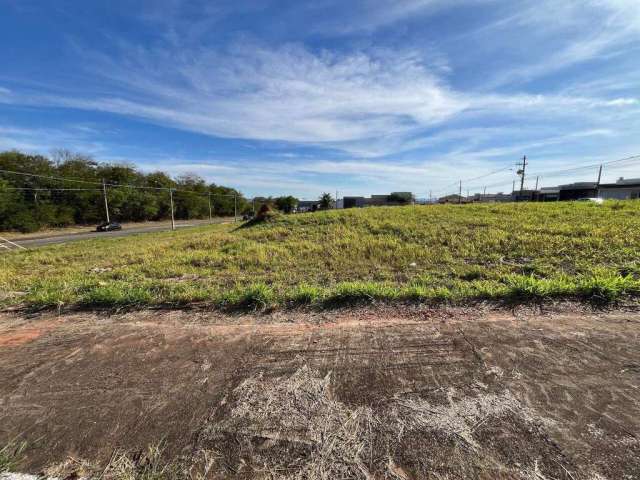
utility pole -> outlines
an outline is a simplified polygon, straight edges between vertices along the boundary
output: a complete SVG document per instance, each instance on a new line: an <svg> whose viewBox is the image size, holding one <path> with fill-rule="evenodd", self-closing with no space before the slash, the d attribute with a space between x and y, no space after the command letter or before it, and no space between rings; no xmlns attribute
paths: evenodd
<svg viewBox="0 0 640 480"><path fill-rule="evenodd" d="M335 208L333 209L338 209L338 190L336 190L335 203Z"/></svg>
<svg viewBox="0 0 640 480"><path fill-rule="evenodd" d="M483 201L486 200L486 191L487 187L485 186L483 190L483 197L482 199Z"/></svg>
<svg viewBox="0 0 640 480"><path fill-rule="evenodd" d="M107 223L110 223L110 217L109 213L108 202L106 184L104 179L102 179L103 193L106 216L106 219Z"/></svg>
<svg viewBox="0 0 640 480"><path fill-rule="evenodd" d="M460 180L459 185L459 205L462 201L462 180Z"/></svg>
<svg viewBox="0 0 640 480"><path fill-rule="evenodd" d="M430 189L429 194L429 202L431 205L432 201L432 192Z"/></svg>
<svg viewBox="0 0 640 480"><path fill-rule="evenodd" d="M601 176L603 167L602 163L599 168L598 176L597 180L597 184L599 188L599 186L601 181Z"/></svg>
<svg viewBox="0 0 640 480"><path fill-rule="evenodd" d="M539 176L536 176L536 181L535 188L536 192L538 190Z"/></svg>
<svg viewBox="0 0 640 480"><path fill-rule="evenodd" d="M234 194L234 223L237 222L237 196L238 195Z"/></svg>
<svg viewBox="0 0 640 480"><path fill-rule="evenodd" d="M512 195L515 191L515 180L513 180L512 185Z"/></svg>
<svg viewBox="0 0 640 480"><path fill-rule="evenodd" d="M596 189L596 193L599 198L600 191L599 188L600 188L601 176L603 167L602 163L599 168L597 183Z"/></svg>
<svg viewBox="0 0 640 480"><path fill-rule="evenodd" d="M175 223L174 212L173 193L173 189L171 188L169 188L170 199L171 217L172 230L175 230Z"/></svg>
<svg viewBox="0 0 640 480"><path fill-rule="evenodd" d="M212 221L212 211L211 196L211 192L208 192L208 199L209 215L209 219L211 223Z"/></svg>
<svg viewBox="0 0 640 480"><path fill-rule="evenodd" d="M519 163L515 165L523 167L516 172L521 176L520 191L520 193L521 197L523 192L524 186L526 168L527 164L526 155L524 155L521 164Z"/></svg>

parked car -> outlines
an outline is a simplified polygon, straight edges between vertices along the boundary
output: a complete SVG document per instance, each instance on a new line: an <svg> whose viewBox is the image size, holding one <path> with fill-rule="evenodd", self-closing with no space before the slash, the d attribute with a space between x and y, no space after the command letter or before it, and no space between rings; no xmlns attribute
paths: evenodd
<svg viewBox="0 0 640 480"><path fill-rule="evenodd" d="M599 204L601 204L605 201L601 198L583 198L578 200L578 201L585 202L589 202Z"/></svg>
<svg viewBox="0 0 640 480"><path fill-rule="evenodd" d="M122 225L116 222L106 222L101 224L96 227L96 231L101 232L107 232L111 231L122 230Z"/></svg>

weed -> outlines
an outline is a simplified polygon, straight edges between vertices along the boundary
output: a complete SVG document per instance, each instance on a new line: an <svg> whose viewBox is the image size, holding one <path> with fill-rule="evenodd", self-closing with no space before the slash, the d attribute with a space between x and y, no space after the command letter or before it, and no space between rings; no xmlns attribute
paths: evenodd
<svg viewBox="0 0 640 480"><path fill-rule="evenodd" d="M21 460L26 446L26 442L10 442L0 449L0 473L7 472L16 471Z"/></svg>

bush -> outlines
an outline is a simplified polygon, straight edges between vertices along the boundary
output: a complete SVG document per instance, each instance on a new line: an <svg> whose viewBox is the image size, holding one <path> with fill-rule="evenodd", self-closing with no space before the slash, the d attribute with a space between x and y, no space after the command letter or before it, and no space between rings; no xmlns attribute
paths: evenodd
<svg viewBox="0 0 640 480"><path fill-rule="evenodd" d="M16 230L25 233L29 233L34 232L40 229L41 225L34 216L33 212L25 209L15 212L14 214L9 216L3 227L9 230Z"/></svg>

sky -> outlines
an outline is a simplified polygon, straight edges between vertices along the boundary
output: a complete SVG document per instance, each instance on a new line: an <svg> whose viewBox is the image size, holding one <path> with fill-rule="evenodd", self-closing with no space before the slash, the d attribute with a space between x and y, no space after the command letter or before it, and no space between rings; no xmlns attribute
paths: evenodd
<svg viewBox="0 0 640 480"><path fill-rule="evenodd" d="M640 154L640 0L318 0L312 1L240 0L91 0L0 0L0 149L47 154L59 148L87 154L102 162L130 162L145 171L164 170L174 175L192 173L218 184L239 188L245 195L292 195L310 200L327 191L343 196L412 191L418 198L456 193L461 179L463 193L511 191L519 159L528 156L526 187L548 186L575 181L596 181L598 164ZM614 181L619 177L640 177L640 159L604 165L603 181Z"/></svg>

